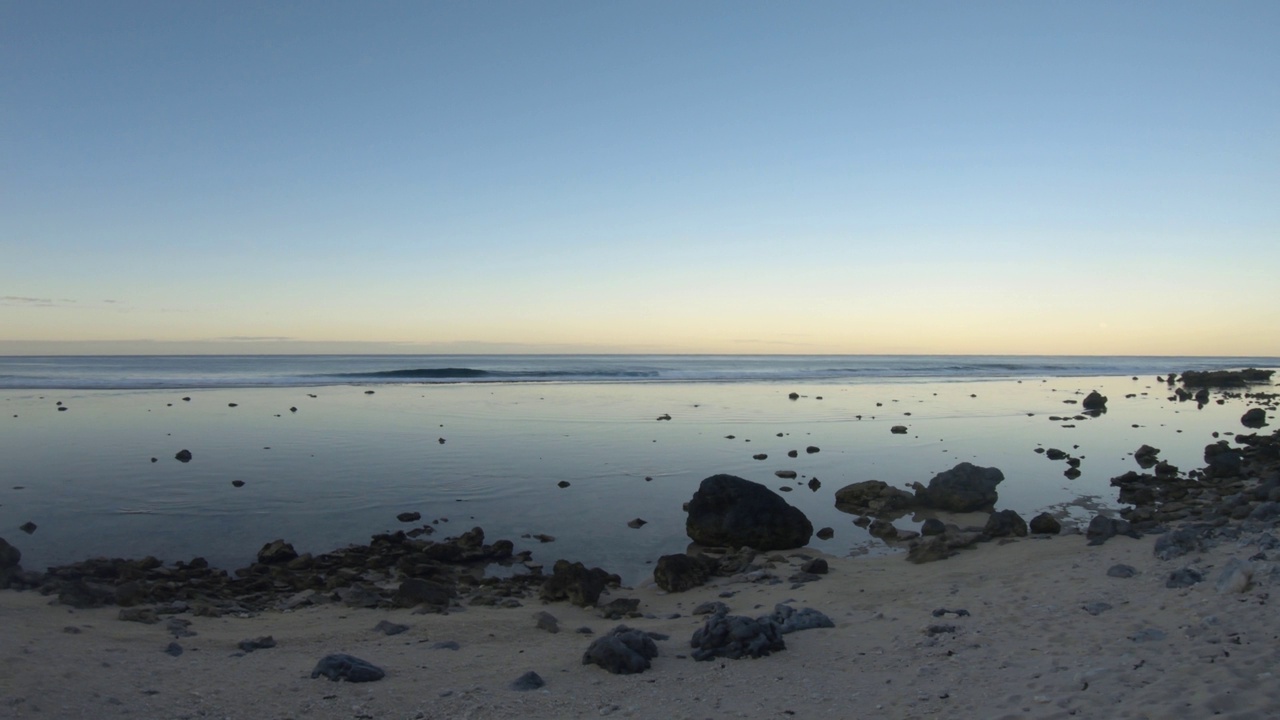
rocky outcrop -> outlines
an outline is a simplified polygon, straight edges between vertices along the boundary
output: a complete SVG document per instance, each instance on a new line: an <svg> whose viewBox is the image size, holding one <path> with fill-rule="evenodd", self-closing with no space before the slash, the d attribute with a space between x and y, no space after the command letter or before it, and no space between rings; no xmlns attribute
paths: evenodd
<svg viewBox="0 0 1280 720"><path fill-rule="evenodd" d="M1186 371L1181 376L1181 382L1187 387L1242 387L1252 384L1259 384L1270 383L1274 371L1250 368L1238 370ZM1170 376L1170 383L1174 378Z"/></svg>
<svg viewBox="0 0 1280 720"><path fill-rule="evenodd" d="M686 527L687 535L697 543L710 546L749 547L763 551L798 548L808 544L813 532L813 526L803 512L785 502L781 497L765 486L735 476L723 474L705 478L687 506L688 512Z"/></svg>
<svg viewBox="0 0 1280 720"><path fill-rule="evenodd" d="M1003 472L995 468L980 467L963 461L951 469L938 474L931 479L927 487L917 483L913 484L917 503L924 506L952 512L972 512L991 508L998 500L997 485L1004 480Z"/></svg>
<svg viewBox="0 0 1280 720"><path fill-rule="evenodd" d="M836 491L835 496L836 509L853 514L864 514L881 516L904 513L910 510L916 503L915 495L878 480L869 480L848 485Z"/></svg>
<svg viewBox="0 0 1280 720"><path fill-rule="evenodd" d="M594 606L603 592L609 585L618 586L622 583L618 575L613 575L598 567L589 569L580 562L569 563L565 560L557 560L553 567L553 575L541 586L540 597L545 601L567 600L572 604L582 607Z"/></svg>
<svg viewBox="0 0 1280 720"><path fill-rule="evenodd" d="M695 660L705 661L720 657L736 659L745 657L758 658L786 648L779 626L769 618L758 620L744 616L728 615L723 612L718 612L707 617L702 628L694 632L690 644L694 649L692 655Z"/></svg>

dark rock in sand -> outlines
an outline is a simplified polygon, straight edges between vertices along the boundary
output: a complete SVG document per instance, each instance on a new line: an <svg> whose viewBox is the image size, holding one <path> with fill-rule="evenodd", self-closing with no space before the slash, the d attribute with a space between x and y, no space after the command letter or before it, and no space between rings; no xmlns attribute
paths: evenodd
<svg viewBox="0 0 1280 720"><path fill-rule="evenodd" d="M640 601L635 598L616 598L605 604L598 606L599 614L606 619L617 620L627 617L639 617L638 609Z"/></svg>
<svg viewBox="0 0 1280 720"><path fill-rule="evenodd" d="M920 505L953 512L970 512L990 508L999 498L995 487L1005 478L999 469L979 467L967 462L961 462L951 469L940 473L931 479L927 488L917 483L913 484L916 500Z"/></svg>
<svg viewBox="0 0 1280 720"><path fill-rule="evenodd" d="M544 611L539 611L533 615L536 622L536 627L550 633L555 634L559 632L559 628L558 619L549 613Z"/></svg>
<svg viewBox="0 0 1280 720"><path fill-rule="evenodd" d="M192 453L188 450L184 449L175 454L175 459L181 462L185 463L189 462L192 458Z"/></svg>
<svg viewBox="0 0 1280 720"><path fill-rule="evenodd" d="M1118 535L1123 535L1137 539L1142 536L1133 529L1132 525L1126 520L1111 518L1101 515L1097 515L1090 521L1085 534L1089 545L1101 545L1109 539Z"/></svg>
<svg viewBox="0 0 1280 720"><path fill-rule="evenodd" d="M323 675L332 681L345 680L349 682L367 682L380 680L385 676L385 672L380 668L362 659L346 654L330 654L320 660L313 670L310 677L314 679Z"/></svg>
<svg viewBox="0 0 1280 720"><path fill-rule="evenodd" d="M262 636L257 638L240 641L236 646L242 651L248 653L256 650L274 648L277 644L272 636Z"/></svg>
<svg viewBox="0 0 1280 720"><path fill-rule="evenodd" d="M1163 534L1156 540L1153 552L1160 560L1169 560L1193 552L1204 552L1206 548L1205 542L1197 529L1190 527L1184 527Z"/></svg>
<svg viewBox="0 0 1280 720"><path fill-rule="evenodd" d="M654 569L654 578L657 585L668 592L682 592L704 584L714 571L716 562L704 557L695 557L681 553L661 556Z"/></svg>
<svg viewBox="0 0 1280 720"><path fill-rule="evenodd" d="M945 524L940 519L934 518L929 518L923 521L920 530L921 535L926 536L934 536L943 534L946 530Z"/></svg>
<svg viewBox="0 0 1280 720"><path fill-rule="evenodd" d="M510 689L517 691L530 691L542 688L546 683L535 671L528 671L522 675L510 684Z"/></svg>
<svg viewBox="0 0 1280 720"><path fill-rule="evenodd" d="M297 558L298 554L291 544L287 543L282 539L278 539L264 545L257 555L258 562L264 564L279 564L288 562Z"/></svg>
<svg viewBox="0 0 1280 720"><path fill-rule="evenodd" d="M396 516L398 521L406 523L411 522L415 522L421 519L421 513L414 511L416 512L406 512L400 513Z"/></svg>
<svg viewBox="0 0 1280 720"><path fill-rule="evenodd" d="M1168 588L1181 588L1190 587L1204 580L1203 575L1195 569L1185 567L1172 572L1167 579L1165 585Z"/></svg>
<svg viewBox="0 0 1280 720"><path fill-rule="evenodd" d="M649 669L651 659L658 655L657 647L652 638L647 633L620 625L604 635L594 640L583 655L582 665L595 664L614 674L637 674Z"/></svg>
<svg viewBox="0 0 1280 720"><path fill-rule="evenodd" d="M718 613L707 617L702 628L694 632L690 643L694 650L692 655L695 660L705 661L720 657L735 659L745 657L758 658L786 648L779 626L770 619L759 620L743 616L735 616Z"/></svg>
<svg viewBox="0 0 1280 720"><path fill-rule="evenodd" d="M825 559L819 558L814 558L803 563L800 568L802 572L815 575L824 575L829 573L829 564Z"/></svg>
<svg viewBox="0 0 1280 720"><path fill-rule="evenodd" d="M1029 529L1031 533L1038 534L1059 534L1061 531L1061 525L1059 521L1047 512L1042 512L1033 518L1029 524Z"/></svg>
<svg viewBox="0 0 1280 720"><path fill-rule="evenodd" d="M761 621L769 620L778 626L780 634L788 634L802 630L821 628L834 628L835 624L829 617L817 610L810 608L798 610L784 604L777 604L773 613L760 618Z"/></svg>
<svg viewBox="0 0 1280 720"><path fill-rule="evenodd" d="M1124 579L1130 578L1136 575L1137 571L1134 567L1124 564L1115 564L1108 568L1106 574L1110 577L1114 577Z"/></svg>
<svg viewBox="0 0 1280 720"><path fill-rule="evenodd" d="M382 620L377 623L373 629L374 632L380 632L388 636L400 634L410 629L408 625L394 623L386 620Z"/></svg>
<svg viewBox="0 0 1280 720"><path fill-rule="evenodd" d="M173 657L177 657L183 654L184 650L177 642L170 642L163 652Z"/></svg>
<svg viewBox="0 0 1280 720"><path fill-rule="evenodd" d="M567 600L571 603L580 607L589 607L595 605L604 589L611 584L617 586L621 584L621 579L616 575L611 575L599 567L588 569L580 562L570 563L564 559L555 561L552 576L545 581L540 591L541 598L546 601Z"/></svg>
<svg viewBox="0 0 1280 720"><path fill-rule="evenodd" d="M1087 410L1105 410L1106 405L1108 398L1102 395L1094 389L1083 401L1081 406Z"/></svg>
<svg viewBox="0 0 1280 720"><path fill-rule="evenodd" d="M983 533L991 537L1005 537L1012 536L1025 537L1028 533L1028 527L1026 521L1014 511L1007 509L992 513L983 529Z"/></svg>
<svg viewBox="0 0 1280 720"><path fill-rule="evenodd" d="M1264 409L1260 408L1250 408L1241 418L1241 422L1243 426L1250 428L1260 428L1266 425L1266 413Z"/></svg>
<svg viewBox="0 0 1280 720"><path fill-rule="evenodd" d="M798 400L800 396L799 394L795 392L791 392L787 397L791 400Z"/></svg>
<svg viewBox="0 0 1280 720"><path fill-rule="evenodd" d="M916 503L916 496L879 480L869 480L848 485L835 492L835 507L843 512L863 514L885 515L903 512L913 507Z"/></svg>
<svg viewBox="0 0 1280 720"><path fill-rule="evenodd" d="M804 514L765 486L734 476L721 474L704 479L688 504L687 535L696 542L708 546L749 547L763 551L801 547L808 543L813 531L812 524Z"/></svg>
<svg viewBox="0 0 1280 720"><path fill-rule="evenodd" d="M402 582L391 600L396 606L404 608L419 606L424 606L429 609L438 611L448 608L451 600L456 594L456 590L453 586L420 578L411 578Z"/></svg>

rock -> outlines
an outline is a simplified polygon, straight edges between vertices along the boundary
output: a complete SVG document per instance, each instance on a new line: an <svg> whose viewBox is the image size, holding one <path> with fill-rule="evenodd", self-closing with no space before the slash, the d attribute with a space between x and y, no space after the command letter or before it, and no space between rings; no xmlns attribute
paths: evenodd
<svg viewBox="0 0 1280 720"><path fill-rule="evenodd" d="M1083 401L1081 406L1087 410L1105 410L1106 405L1108 398L1102 395L1094 389Z"/></svg>
<svg viewBox="0 0 1280 720"><path fill-rule="evenodd" d="M378 622L373 629L374 632L380 632L387 636L391 636L403 633L410 629L408 625L394 623L384 619Z"/></svg>
<svg viewBox="0 0 1280 720"><path fill-rule="evenodd" d="M187 463L190 462L192 458L192 453L188 450L184 449L177 452L174 458L183 463Z"/></svg>
<svg viewBox="0 0 1280 720"><path fill-rule="evenodd" d="M183 648L176 642L171 641L165 649L164 652L173 657L177 657L183 654Z"/></svg>
<svg viewBox="0 0 1280 720"><path fill-rule="evenodd" d="M801 571L805 573L816 575L824 575L829 573L829 564L824 558L815 558L805 562L801 566Z"/></svg>
<svg viewBox="0 0 1280 720"><path fill-rule="evenodd" d="M565 560L557 560L554 565L552 576L545 581L540 591L540 597L545 601L567 600L571 603L580 607L594 606L598 600L600 595L609 584L620 585L622 581L616 575L612 575L599 568L588 569L580 562L569 563Z"/></svg>
<svg viewBox="0 0 1280 720"><path fill-rule="evenodd" d="M557 483L558 488L566 488L570 486L570 482L562 480Z"/></svg>
<svg viewBox="0 0 1280 720"><path fill-rule="evenodd" d="M628 527L635 529L639 529L648 522L640 518L635 518L627 523Z"/></svg>
<svg viewBox="0 0 1280 720"><path fill-rule="evenodd" d="M710 546L749 547L762 551L797 548L807 544L813 533L812 524L804 514L765 486L734 476L721 474L704 479L688 505L686 532L697 543Z"/></svg>
<svg viewBox="0 0 1280 720"><path fill-rule="evenodd" d="M1112 609L1111 605L1104 602L1090 602L1081 607L1091 615L1097 616L1108 610Z"/></svg>
<svg viewBox="0 0 1280 720"><path fill-rule="evenodd" d="M1214 477L1231 477L1239 474L1243 459L1241 452L1230 447L1224 439L1206 446L1204 452L1204 460L1208 466L1206 470L1210 471Z"/></svg>
<svg viewBox="0 0 1280 720"><path fill-rule="evenodd" d="M414 511L416 512L404 512L397 515L397 520L403 523L415 522L421 519L421 513Z"/></svg>
<svg viewBox="0 0 1280 720"><path fill-rule="evenodd" d="M274 648L277 644L272 636L262 636L257 638L242 640L236 645L240 650L246 653L252 652L256 650Z"/></svg>
<svg viewBox="0 0 1280 720"><path fill-rule="evenodd" d="M1217 592L1225 594L1237 594L1245 592L1249 589L1254 573L1254 569L1252 563L1233 557L1227 561L1215 582Z"/></svg>
<svg viewBox="0 0 1280 720"><path fill-rule="evenodd" d="M805 452L808 454L814 454L820 452L820 448L816 446L806 446Z"/></svg>
<svg viewBox="0 0 1280 720"><path fill-rule="evenodd" d="M1270 383L1274 370L1247 369L1235 370L1188 371L1182 373L1181 380L1184 385L1194 387L1241 387L1251 384L1261 384ZM1173 383L1172 374L1168 382Z"/></svg>
<svg viewBox="0 0 1280 720"><path fill-rule="evenodd" d="M1136 575L1137 571L1134 567L1124 564L1115 564L1108 568L1106 572L1107 576L1125 579L1130 578Z"/></svg>
<svg viewBox="0 0 1280 720"><path fill-rule="evenodd" d="M786 648L779 626L770 619L759 620L743 616L719 614L710 615L704 622L703 627L695 631L690 643L694 650L692 655L695 660L705 661L720 657L735 659L745 657L758 658Z"/></svg>
<svg viewBox="0 0 1280 720"><path fill-rule="evenodd" d="M549 613L544 611L539 611L533 615L536 621L536 627L550 633L555 634L559 632L558 619Z"/></svg>
<svg viewBox="0 0 1280 720"><path fill-rule="evenodd" d="M1045 454L1048 459L1055 461L1064 459L1068 456L1066 452L1056 448L1049 448Z"/></svg>
<svg viewBox="0 0 1280 720"><path fill-rule="evenodd" d="M535 671L528 671L522 675L510 684L510 689L517 691L529 691L538 689L544 687L546 683Z"/></svg>
<svg viewBox="0 0 1280 720"><path fill-rule="evenodd" d="M800 396L797 392L792 392L788 394L788 398L791 400L797 400L801 397Z"/></svg>
<svg viewBox="0 0 1280 720"><path fill-rule="evenodd" d="M695 616L719 613L723 614L728 612L728 607L722 601L708 601L702 603L694 608L691 613Z"/></svg>
<svg viewBox="0 0 1280 720"><path fill-rule="evenodd" d="M908 430L907 426L899 425L895 425L890 428L890 432L893 434L907 434Z"/></svg>
<svg viewBox="0 0 1280 720"><path fill-rule="evenodd" d="M380 668L362 659L346 654L330 654L321 659L313 670L310 677L314 679L323 675L332 681L345 680L349 682L367 682L380 680L385 676L385 672Z"/></svg>
<svg viewBox="0 0 1280 720"><path fill-rule="evenodd" d="M797 475L796 471L790 470L777 470L774 475L782 479L795 479Z"/></svg>
<svg viewBox="0 0 1280 720"><path fill-rule="evenodd" d="M1165 586L1168 588L1182 588L1189 587L1198 583L1204 580L1202 574L1191 568L1184 567L1171 573L1166 582Z"/></svg>
<svg viewBox="0 0 1280 720"><path fill-rule="evenodd" d="M646 633L621 625L616 627L607 634L595 639L590 645L582 657L582 665L595 664L613 674L637 674L649 669L651 659L658 655L657 647L652 638Z"/></svg>
<svg viewBox="0 0 1280 720"><path fill-rule="evenodd" d="M1157 538L1154 548L1154 555L1161 560L1170 560L1192 552L1203 552L1206 548L1199 532L1189 527L1185 527L1173 531L1167 532Z"/></svg>
<svg viewBox="0 0 1280 720"><path fill-rule="evenodd" d="M431 610L438 611L447 609L451 600L456 594L454 586L420 578L411 578L402 582L392 598L392 602L398 607L407 608L418 606L423 606Z"/></svg>
<svg viewBox="0 0 1280 720"><path fill-rule="evenodd" d="M810 490L815 492L821 487L821 483L818 478L814 477L808 481L807 486Z"/></svg>
<svg viewBox="0 0 1280 720"><path fill-rule="evenodd" d="M1266 411L1262 408L1251 408L1245 412L1241 419L1241 424L1246 427L1251 428L1260 428L1266 425Z"/></svg>
<svg viewBox="0 0 1280 720"><path fill-rule="evenodd" d="M1126 520L1110 518L1102 515L1097 515L1090 521L1085 534L1089 545L1101 545L1109 539L1118 535L1123 535L1134 538L1141 538L1140 534L1134 530L1131 524Z"/></svg>
<svg viewBox="0 0 1280 720"><path fill-rule="evenodd" d="M1012 536L1025 537L1028 533L1027 523L1015 511L1006 509L991 514L982 532L991 537L1005 537Z"/></svg>
<svg viewBox="0 0 1280 720"><path fill-rule="evenodd" d="M1030 532L1036 534L1051 534L1055 535L1061 533L1061 523L1054 517L1045 511L1036 516L1030 521L1029 528Z"/></svg>
<svg viewBox="0 0 1280 720"><path fill-rule="evenodd" d="M888 521L878 518L872 520L867 529L872 536L885 540L892 540L898 538L898 531L896 527Z"/></svg>
<svg viewBox="0 0 1280 720"><path fill-rule="evenodd" d="M952 512L971 512L989 508L998 500L996 487L1004 478L1003 473L995 468L983 468L963 461L951 469L938 474L930 480L928 487L923 487L918 482L914 484L916 502L922 505Z"/></svg>
<svg viewBox="0 0 1280 720"><path fill-rule="evenodd" d="M805 608L798 611L785 604L776 604L774 612L770 615L760 617L761 622L768 620L777 625L781 634L789 634L796 631L819 628L834 628L835 624L830 618L821 612L811 608Z"/></svg>
<svg viewBox="0 0 1280 720"><path fill-rule="evenodd" d="M916 505L916 496L879 480L869 480L848 485L836 491L835 496L836 508L847 513L883 515L904 512Z"/></svg>
<svg viewBox="0 0 1280 720"><path fill-rule="evenodd" d="M0 573L7 570L18 568L21 558L21 553L19 549L10 544L2 538L0 538Z"/></svg>
<svg viewBox="0 0 1280 720"><path fill-rule="evenodd" d="M945 524L940 519L934 518L928 518L921 524L920 533L923 536L934 536L943 534L946 530Z"/></svg>
<svg viewBox="0 0 1280 720"><path fill-rule="evenodd" d="M654 578L657 585L668 592L682 592L704 584L715 570L715 561L702 557L694 557L681 553L661 556L654 568Z"/></svg>
<svg viewBox="0 0 1280 720"><path fill-rule="evenodd" d="M754 460L761 461L768 459L768 455L764 453L759 453L752 456Z"/></svg>
<svg viewBox="0 0 1280 720"><path fill-rule="evenodd" d="M1141 468L1148 469L1154 466L1158 461L1157 456L1160 450L1151 446L1144 444L1138 450L1134 452L1134 457Z"/></svg>
<svg viewBox="0 0 1280 720"><path fill-rule="evenodd" d="M834 530L830 527L825 527L818 530L815 534L818 539L827 540L834 537Z"/></svg>
<svg viewBox="0 0 1280 720"><path fill-rule="evenodd" d="M637 617L641 614L638 611L640 601L636 598L616 598L605 604L597 606L602 618L613 620L617 620L627 617Z"/></svg>
<svg viewBox="0 0 1280 720"><path fill-rule="evenodd" d="M296 559L298 555L293 546L282 539L278 539L264 545L257 555L258 562L264 564L281 564Z"/></svg>

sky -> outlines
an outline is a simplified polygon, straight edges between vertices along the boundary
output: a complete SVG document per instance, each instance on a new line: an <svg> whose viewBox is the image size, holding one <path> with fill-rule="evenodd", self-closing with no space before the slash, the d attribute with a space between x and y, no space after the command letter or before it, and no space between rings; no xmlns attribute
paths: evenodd
<svg viewBox="0 0 1280 720"><path fill-rule="evenodd" d="M558 352L1280 355L1280 2L1262 1L757 2L751 1L228 2L0 0L0 354L368 352Z"/></svg>

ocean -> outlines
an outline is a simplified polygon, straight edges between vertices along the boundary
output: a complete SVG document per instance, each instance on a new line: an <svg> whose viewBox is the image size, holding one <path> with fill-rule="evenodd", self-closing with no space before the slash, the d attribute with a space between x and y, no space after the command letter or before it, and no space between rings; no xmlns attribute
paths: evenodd
<svg viewBox="0 0 1280 720"><path fill-rule="evenodd" d="M726 472L769 485L835 536L812 546L835 555L895 552L834 508L834 490L853 482L876 478L904 488L963 461L1002 469L999 505L1029 517L1044 510L1081 523L1099 510L1118 508L1109 478L1138 467L1130 455L1144 443L1161 448L1161 456L1185 470L1201 466L1204 445L1239 428L1248 398L1220 397L1202 407L1177 400L1159 376L1192 369L1280 367L1278 358L935 356L382 356L7 357L0 362L0 536L21 549L24 566L34 569L100 555L187 560L198 556L227 569L248 565L259 547L278 537L316 553L359 542L378 532L428 525L441 537L483 526L489 539L509 538L540 562L577 559L639 581L659 556L687 548L682 505L706 476ZM1078 401L1095 388L1109 397L1108 412L1097 419L1079 415ZM1066 466L1034 451L1052 446L1081 459L1079 478L1065 477ZM916 528L925 516L911 515L894 520L902 529ZM401 512L421 512L417 525L398 522ZM796 480L781 480L778 470L796 471ZM174 459L185 448L191 462Z"/></svg>

